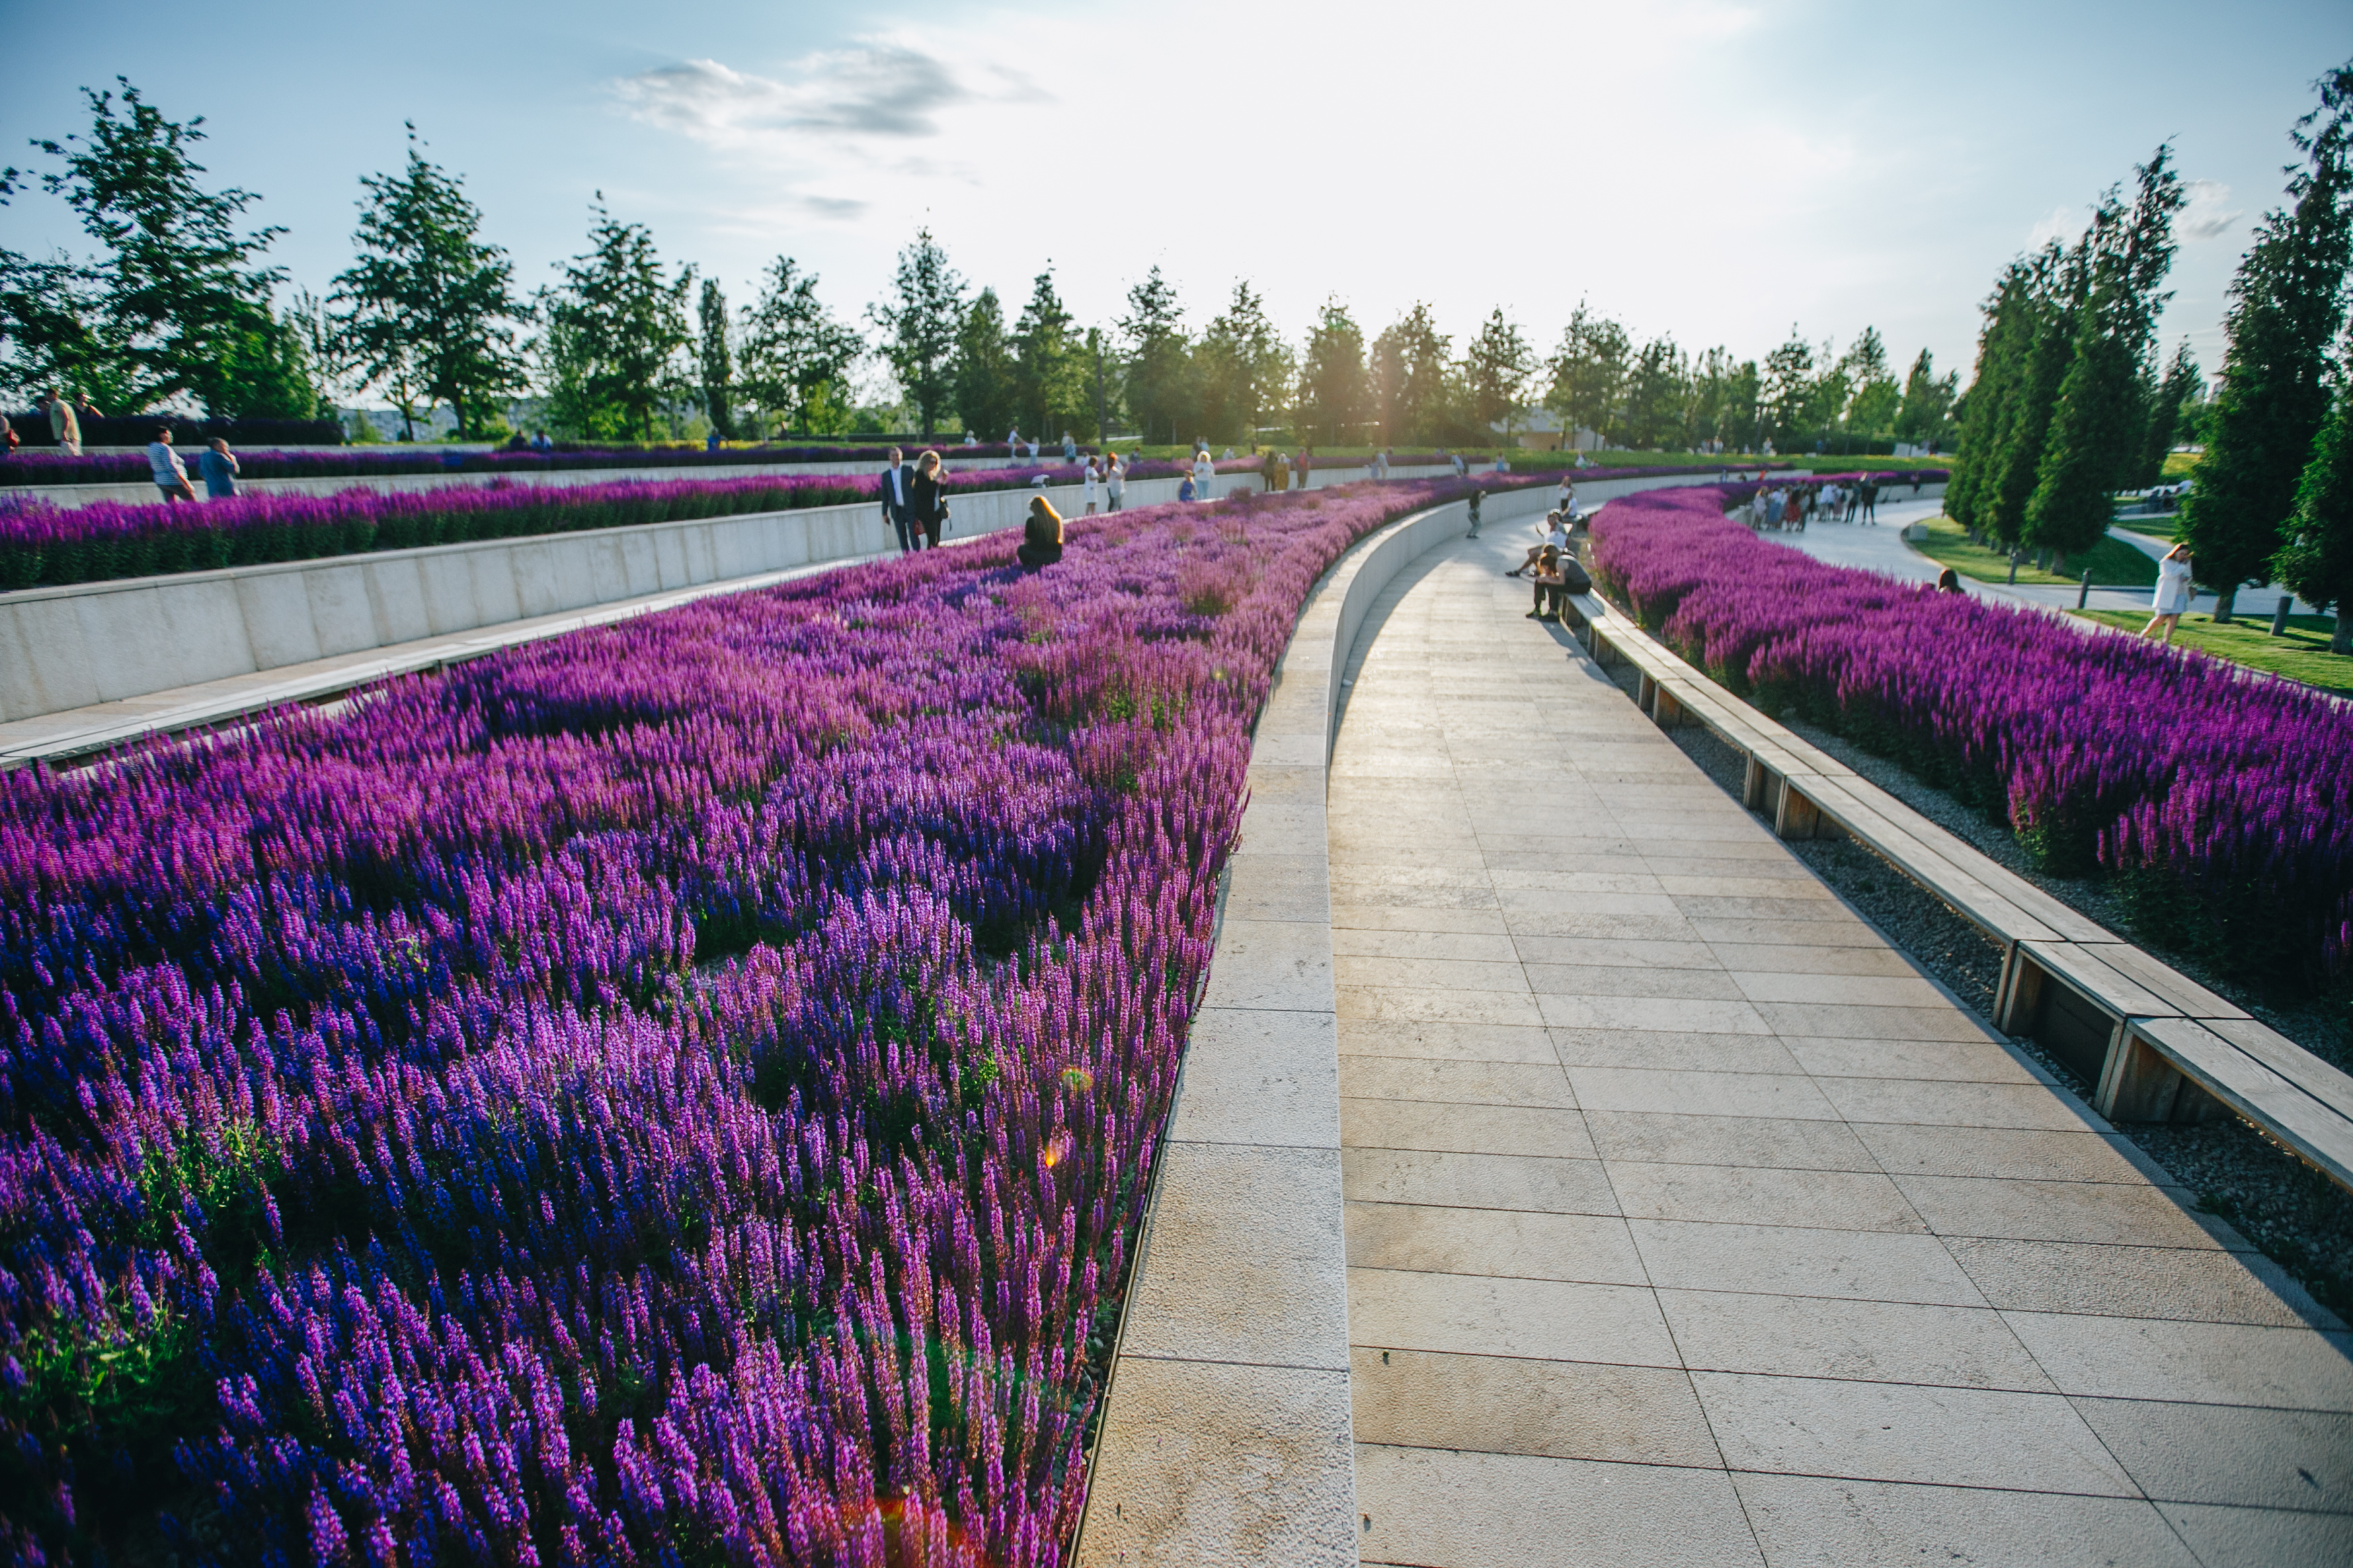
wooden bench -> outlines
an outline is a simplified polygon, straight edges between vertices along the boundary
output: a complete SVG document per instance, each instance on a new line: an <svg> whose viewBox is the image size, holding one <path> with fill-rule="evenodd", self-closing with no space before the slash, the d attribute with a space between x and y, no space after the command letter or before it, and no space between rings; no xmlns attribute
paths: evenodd
<svg viewBox="0 0 2353 1568"><path fill-rule="evenodd" d="M1699 723L1746 758L1745 801L1787 839L1843 835L1865 845L1992 938L2005 953L1993 1021L2007 1035L2033 1038L2093 1085L2092 1106L2112 1121L2198 1121L2236 1114L2253 1123L2342 1185L2353 1190L2353 1079L2004 867L1707 679L1594 594L1571 597L1579 637L1599 664L1634 666L1639 705L1662 727Z"/></svg>

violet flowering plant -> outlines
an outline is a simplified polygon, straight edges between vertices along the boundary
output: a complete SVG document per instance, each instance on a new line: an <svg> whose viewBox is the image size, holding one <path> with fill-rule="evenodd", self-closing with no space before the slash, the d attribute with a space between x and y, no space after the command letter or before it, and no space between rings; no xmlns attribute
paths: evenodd
<svg viewBox="0 0 2353 1568"><path fill-rule="evenodd" d="M1856 740L2010 825L2045 868L2063 876L2104 871L2120 876L2139 930L2164 944L2193 950L2261 986L2340 993L2353 979L2353 710L2332 696L2204 656L1859 570L1831 566L1754 535L1722 513L1752 485L1649 491L1607 504L1592 523L1596 578L1689 659L1769 711L1793 711Z"/></svg>
<svg viewBox="0 0 2353 1568"><path fill-rule="evenodd" d="M501 482L387 493L361 485L323 497L258 491L200 505L107 502L58 508L21 492L0 491L0 591L394 549L880 500L881 476L792 474L707 480L624 480L560 487ZM1081 482L1081 468L1058 465L950 472L942 481L948 495ZM1176 463L1145 462L1129 465L1129 479L1176 477Z"/></svg>
<svg viewBox="0 0 2353 1568"><path fill-rule="evenodd" d="M1071 519L1060 563L1022 573L1010 534L671 610L371 689L338 717L306 710L78 773L0 775L0 1549L25 1562L179 1560L189 1563L1058 1564L1066 1560L1150 1173L1211 940L1217 879L1239 824L1252 724L1313 582L1356 539L1467 487L1430 481Z"/></svg>

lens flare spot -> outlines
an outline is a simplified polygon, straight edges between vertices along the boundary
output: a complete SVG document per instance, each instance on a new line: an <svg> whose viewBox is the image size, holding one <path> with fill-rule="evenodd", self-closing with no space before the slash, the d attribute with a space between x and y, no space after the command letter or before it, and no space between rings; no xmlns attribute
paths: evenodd
<svg viewBox="0 0 2353 1568"><path fill-rule="evenodd" d="M1079 1094L1091 1093L1094 1087L1093 1074L1082 1068L1071 1067L1061 1074L1062 1084L1069 1091Z"/></svg>
<svg viewBox="0 0 2353 1568"><path fill-rule="evenodd" d="M1074 1146L1074 1141L1069 1131L1058 1129L1048 1140L1042 1152L1043 1163L1050 1170L1069 1157Z"/></svg>

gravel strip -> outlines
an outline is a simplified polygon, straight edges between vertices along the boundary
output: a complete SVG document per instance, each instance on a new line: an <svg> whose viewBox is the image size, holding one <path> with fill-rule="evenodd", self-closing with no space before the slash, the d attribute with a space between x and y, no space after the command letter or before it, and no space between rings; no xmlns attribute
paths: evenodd
<svg viewBox="0 0 2353 1568"><path fill-rule="evenodd" d="M2353 1318L2353 1197L2250 1123L2234 1119L2200 1124L2116 1123L2116 1130L2191 1194L2200 1209L2221 1217L2300 1282L2322 1305ZM2001 946L1875 852L1850 838L1790 841L1786 847L1887 939L1990 1025L2002 962ZM2022 850L2008 832L1941 792L1926 787L1895 765L1807 725L1788 726L1926 816L2094 920L2116 929L2126 925L2112 892L2096 883L2046 878L2028 868ZM2257 1007L2242 994L2179 963L2175 965L2341 1067L2345 1052L2324 1016ZM1701 726L1685 724L1665 733L1734 799L1743 795L1745 764L1742 755ZM2093 1087L2030 1038L2010 1041L2088 1101ZM1640 674L1626 664L1606 671L1631 699ZM2306 1033L2337 1047L2320 1052Z"/></svg>

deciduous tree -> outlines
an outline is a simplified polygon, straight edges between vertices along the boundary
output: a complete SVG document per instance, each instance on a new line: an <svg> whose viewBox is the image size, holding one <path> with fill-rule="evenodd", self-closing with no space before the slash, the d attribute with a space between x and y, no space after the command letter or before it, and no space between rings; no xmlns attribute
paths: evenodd
<svg viewBox="0 0 2353 1568"><path fill-rule="evenodd" d="M1369 401L1363 332L1345 306L1335 298L1327 299L1308 338L1301 373L1298 420L1303 433L1324 445L1339 445L1365 434Z"/></svg>
<svg viewBox="0 0 2353 1568"><path fill-rule="evenodd" d="M1155 265L1145 279L1129 289L1127 312L1117 323L1125 340L1124 388L1125 405L1147 442L1175 444L1200 433L1184 427L1198 422L1198 401L1189 344L1182 325L1182 309L1175 290Z"/></svg>
<svg viewBox="0 0 2353 1568"><path fill-rule="evenodd" d="M685 306L694 280L691 267L668 278L647 227L613 219L598 191L588 250L563 264L563 283L542 293L540 302L547 331L539 343L548 379L548 416L558 426L587 438L653 438L655 414L672 400L691 395L693 383L681 358L694 338Z"/></svg>
<svg viewBox="0 0 2353 1568"><path fill-rule="evenodd" d="M1258 296L1246 280L1238 280L1227 309L1205 328L1198 350L1205 432L1233 432L1246 448L1256 445L1258 429L1265 414L1282 405L1292 375L1292 357Z"/></svg>
<svg viewBox="0 0 2353 1568"><path fill-rule="evenodd" d="M524 365L515 347L514 323L524 309L512 293L512 266L504 250L479 238L480 212L464 194L461 181L425 157L413 124L403 174L362 176L365 195L353 241L358 258L335 279L331 296L332 342L361 386L389 386L412 430L417 398L450 405L460 437L476 431L489 416L491 400L524 385Z"/></svg>
<svg viewBox="0 0 2353 1568"><path fill-rule="evenodd" d="M1546 365L1550 376L1545 399L1546 405L1560 414L1572 433L1578 428L1590 429L1606 444L1615 426L1631 353L1631 342L1621 324L1592 314L1580 300L1565 330L1559 345Z"/></svg>
<svg viewBox="0 0 2353 1568"><path fill-rule="evenodd" d="M1368 381L1382 441L1422 442L1431 439L1443 423L1451 337L1437 331L1434 316L1426 303L1419 302L1376 338L1369 354Z"/></svg>
<svg viewBox="0 0 2353 1568"><path fill-rule="evenodd" d="M820 434L838 434L848 426L850 411L848 382L851 368L866 350L857 331L836 320L817 297L818 275L801 269L790 257L777 257L765 271L757 300L739 312L737 384L760 414L762 435L773 426Z"/></svg>
<svg viewBox="0 0 2353 1568"><path fill-rule="evenodd" d="M964 280L949 263L946 254L926 228L920 230L913 245L899 252L892 299L870 307L868 315L884 334L881 351L917 413L923 437L929 442L948 405L956 341L964 320Z"/></svg>
<svg viewBox="0 0 2353 1568"><path fill-rule="evenodd" d="M1511 419L1523 400L1535 368L1535 356L1523 333L1497 307L1464 350L1463 374L1472 422L1482 444L1496 423L1504 423L1507 438Z"/></svg>

